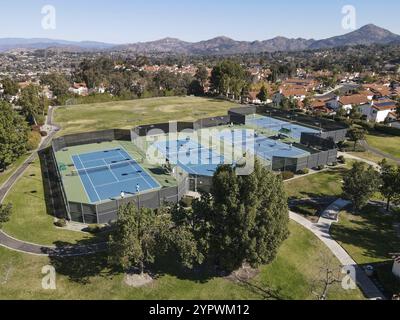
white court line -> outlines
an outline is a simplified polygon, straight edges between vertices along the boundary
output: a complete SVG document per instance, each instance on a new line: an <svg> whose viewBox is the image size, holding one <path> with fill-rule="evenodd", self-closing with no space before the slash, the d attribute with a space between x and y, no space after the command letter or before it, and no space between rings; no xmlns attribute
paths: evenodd
<svg viewBox="0 0 400 320"><path fill-rule="evenodd" d="M113 183L120 182L120 180L118 178L113 172L111 168L104 159L101 160L105 163L107 170L109 170L113 176L116 180L117 181Z"/></svg>
<svg viewBox="0 0 400 320"><path fill-rule="evenodd" d="M106 162L103 160L115 159L120 157L114 156L113 157L99 158L93 160L85 161L84 162L86 168L86 164L94 162L98 162L101 161ZM97 167L98 166L93 166L95 167L87 167L87 169L89 169Z"/></svg>
<svg viewBox="0 0 400 320"><path fill-rule="evenodd" d="M89 174L83 164L81 159L80 158L78 154L77 157L81 163L84 168L84 172L85 171L90 182L97 196L99 201L101 202L102 201L90 177ZM78 173L79 175L79 172ZM84 183L83 184L84 186Z"/></svg>
<svg viewBox="0 0 400 320"><path fill-rule="evenodd" d="M138 166L155 182L158 186L159 189L160 188L162 187L158 181L154 178L152 176L147 170L138 163L136 159L133 158L130 154L125 148L121 146L120 149L121 149L134 161L135 161ZM150 186L151 189L158 189L156 188L154 188Z"/></svg>
<svg viewBox="0 0 400 320"><path fill-rule="evenodd" d="M138 179L144 179L141 177L137 176L137 177L124 180L119 181L119 183L132 181ZM117 182L112 182L114 183L108 183L97 186L100 187L98 188L103 187L111 185L117 184Z"/></svg>
<svg viewBox="0 0 400 320"><path fill-rule="evenodd" d="M85 185L78 171L78 175L80 179L82 185L87 197L88 201L91 202L91 200L89 196L85 187ZM75 162L73 158L73 157L77 155L72 155L74 156L71 156L72 163L74 164L75 168L76 168Z"/></svg>
<svg viewBox="0 0 400 320"><path fill-rule="evenodd" d="M150 189L154 189L153 188L149 182L146 181L148 180L144 178L140 172L139 173L140 177L143 179ZM137 171L137 170L133 165L128 162L129 166L131 166L131 168L132 168ZM121 155L122 156L124 155L119 151L119 152ZM140 167L142 170L144 169L140 166ZM134 159L131 160L133 160L137 163Z"/></svg>

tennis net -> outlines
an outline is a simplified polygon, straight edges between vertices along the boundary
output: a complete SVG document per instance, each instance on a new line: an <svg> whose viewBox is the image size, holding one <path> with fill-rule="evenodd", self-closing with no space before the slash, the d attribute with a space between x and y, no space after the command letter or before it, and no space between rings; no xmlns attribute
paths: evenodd
<svg viewBox="0 0 400 320"><path fill-rule="evenodd" d="M136 173L140 174L143 170L140 168L135 160L123 160L121 161L117 161L110 164L108 164L100 166L91 167L87 167L80 169L76 169L72 170L72 175L78 175L82 173L83 174L99 172L104 172L110 170L116 169L127 168L127 174L132 174L136 172Z"/></svg>

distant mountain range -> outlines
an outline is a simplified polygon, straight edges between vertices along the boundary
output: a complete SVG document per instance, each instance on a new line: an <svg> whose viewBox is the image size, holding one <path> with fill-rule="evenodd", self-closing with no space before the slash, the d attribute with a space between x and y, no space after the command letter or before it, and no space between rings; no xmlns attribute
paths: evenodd
<svg viewBox="0 0 400 320"><path fill-rule="evenodd" d="M63 49L71 51L100 51L105 50L124 51L122 50L138 53L168 53L202 55L212 55L252 53L284 51L294 51L320 49L347 46L381 44L400 43L400 36L372 24L370 24L347 34L326 39L320 40L298 38L296 39L291 39L283 37L277 37L269 40L259 41L236 41L224 36L204 41L196 42L187 42L174 38L167 38L155 41L118 45L106 43L89 41L78 42L40 38L29 39L13 38L0 39L0 52L18 49L47 49L52 48L60 50Z"/></svg>

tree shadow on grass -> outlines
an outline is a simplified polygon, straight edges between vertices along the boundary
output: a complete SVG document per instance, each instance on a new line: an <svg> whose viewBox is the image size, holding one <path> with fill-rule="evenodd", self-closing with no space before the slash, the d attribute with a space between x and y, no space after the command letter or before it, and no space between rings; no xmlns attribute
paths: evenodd
<svg viewBox="0 0 400 320"><path fill-rule="evenodd" d="M108 259L108 253L107 248L104 242L100 242L104 239L98 239L97 243L102 250L96 253L90 253L82 255L75 255L83 252L82 248L86 246L86 251L91 251L98 247L93 244L93 239L88 240L82 240L74 245L70 243L60 241L53 244L57 248L49 255L50 263L55 269L57 273L66 276L71 281L84 285L90 283L92 278L99 277L111 279L115 275L116 275L122 271L110 266ZM66 254L68 250L68 255L60 255L60 253Z"/></svg>
<svg viewBox="0 0 400 320"><path fill-rule="evenodd" d="M396 252L400 246L400 240L397 236L393 226L393 217L389 216L386 216L379 211L379 207L368 205L360 212L349 217L349 224L336 224L332 226L331 233L334 239L345 245L350 245L353 247L359 248L359 254L363 255L365 259L369 257L372 259L390 259L389 252Z"/></svg>
<svg viewBox="0 0 400 320"><path fill-rule="evenodd" d="M67 214L65 204L63 199L61 187L59 182L59 178L57 174L57 165L54 161L52 154L51 147L49 147L39 151L38 153L42 175L45 202L46 204L46 213L53 217L60 218L66 218Z"/></svg>

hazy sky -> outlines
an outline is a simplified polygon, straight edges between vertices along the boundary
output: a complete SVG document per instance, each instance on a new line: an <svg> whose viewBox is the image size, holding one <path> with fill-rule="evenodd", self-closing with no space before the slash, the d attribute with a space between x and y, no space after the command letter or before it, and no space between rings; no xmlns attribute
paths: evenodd
<svg viewBox="0 0 400 320"><path fill-rule="evenodd" d="M166 37L175 37L188 41L197 41L223 35L239 40L264 40L280 35L290 37L299 37L320 39L349 32L341 27L342 14L341 10L344 5L353 5L357 10L357 26L373 23L400 34L400 0L301 0L272 0L148 0L7 0L3 0L1 4L0 37L41 37L71 40L91 40L115 43L122 43L154 40ZM44 5L53 5L56 10L56 30L46 30L42 28L42 17L41 10Z"/></svg>

